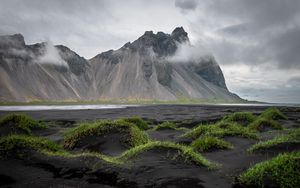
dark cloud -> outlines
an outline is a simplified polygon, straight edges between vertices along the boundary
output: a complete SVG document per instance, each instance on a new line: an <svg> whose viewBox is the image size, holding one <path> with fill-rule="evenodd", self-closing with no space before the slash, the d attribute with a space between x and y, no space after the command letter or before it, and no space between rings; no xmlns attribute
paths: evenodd
<svg viewBox="0 0 300 188"><path fill-rule="evenodd" d="M243 92L249 95L262 97L271 95L275 89L282 90L291 95L294 87L284 87L296 81L288 80L300 73L300 18L300 0L188 0L149 0L145 1L137 0L50 0L2 0L0 4L0 34L9 34L22 33L27 43L33 43L50 40L54 44L63 44L87 58L91 58L101 52L123 46L126 42L135 40L147 30L170 32L177 26L183 26L189 34L192 43L201 45L204 49L199 49L199 54L207 51L214 55L225 72L227 67L235 67L231 70L236 74L226 73L226 79L230 89L238 93ZM246 76L240 66L255 67L259 73L256 77L249 81L248 75L256 74L249 71ZM298 95L299 88L294 90L294 95ZM249 87L245 88L245 82L250 82ZM268 77L258 78L265 75L268 71ZM280 97L275 95L276 100ZM261 88L266 88L262 92ZM243 82L236 81L243 80Z"/></svg>
<svg viewBox="0 0 300 188"><path fill-rule="evenodd" d="M183 11L190 10L195 10L197 8L198 2L195 0L175 0L175 6L183 10Z"/></svg>
<svg viewBox="0 0 300 188"><path fill-rule="evenodd" d="M297 52L300 45L300 29L300 1L296 0L288 0L284 1L280 0L229 0L225 1L219 0L213 0L199 5L200 10L204 11L208 22L214 23L214 27L217 31L213 37L208 37L204 38L207 46L212 52L217 55L219 60L226 60L222 62L232 64L241 63L255 66L261 64L269 63L278 65L278 68L285 69L300 69L300 56Z"/></svg>

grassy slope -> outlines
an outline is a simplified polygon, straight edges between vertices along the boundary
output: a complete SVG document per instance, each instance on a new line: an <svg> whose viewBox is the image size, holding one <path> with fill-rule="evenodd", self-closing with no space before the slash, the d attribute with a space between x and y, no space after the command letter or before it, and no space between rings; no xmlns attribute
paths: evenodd
<svg viewBox="0 0 300 188"><path fill-rule="evenodd" d="M71 153L65 150L59 145L47 139L39 137L24 135L12 135L0 138L0 157L9 157L11 154L16 155L23 154L20 156L26 155L28 150L29 149L45 154L49 156L57 156L69 158L83 157L95 157L100 159L113 165L117 165L128 164L129 160L139 155L144 152L154 149L163 148L170 150L176 150L180 156L184 158L184 162L191 162L197 165L201 166L205 166L209 168L215 168L217 165L211 162L206 159L198 152L194 151L192 147L182 145L169 142L151 141L141 145L136 146L126 151L119 156L113 157L106 156L95 152L91 152Z"/></svg>
<svg viewBox="0 0 300 188"><path fill-rule="evenodd" d="M189 129L182 127L178 127L172 122L167 121L165 122L164 122L154 127L153 130L157 131L160 130L169 130L167 129L172 130L182 131L189 130Z"/></svg>
<svg viewBox="0 0 300 188"><path fill-rule="evenodd" d="M91 123L83 123L76 127L72 128L65 133L64 140L64 146L67 148L73 148L79 140L84 138L90 136L96 135L99 136L111 133L115 133L118 132L123 134L126 136L122 136L122 138L121 143L125 145L126 146L130 146L130 147L139 145L148 142L148 136L142 131L134 124L123 120L107 121L109 120L104 120L100 121L96 121Z"/></svg>
<svg viewBox="0 0 300 188"><path fill-rule="evenodd" d="M13 114L9 114L0 118L0 127L7 125L12 126L16 129L22 130L28 134L31 134L31 130L34 129L43 128L47 128L47 126L43 123L37 121L26 115L22 114L18 114L12 113Z"/></svg>
<svg viewBox="0 0 300 188"><path fill-rule="evenodd" d="M248 151L250 152L259 151L257 150L262 150L270 148L283 144L300 144L300 128L296 129L291 129L287 135L283 135L277 136L274 138L266 141L262 141L252 146Z"/></svg>
<svg viewBox="0 0 300 188"><path fill-rule="evenodd" d="M300 183L300 152L295 152L291 153L286 153L280 154L276 157L272 159L255 165L242 174L238 178L238 184L242 185L242 187L262 187L269 186L287 188L292 188L299 187Z"/></svg>
<svg viewBox="0 0 300 188"><path fill-rule="evenodd" d="M221 139L216 137L208 136L203 136L205 137L201 137L195 140L191 143L191 146L195 149L201 152L206 151L217 149L231 149L233 148L232 144Z"/></svg>
<svg viewBox="0 0 300 188"><path fill-rule="evenodd" d="M246 127L241 126L233 122L230 123L218 122L214 124L202 125L200 125L183 135L183 137L188 137L196 139L197 138L201 136L212 136L216 137L233 136L238 136L247 138L251 138L255 139L257 138L256 133Z"/></svg>

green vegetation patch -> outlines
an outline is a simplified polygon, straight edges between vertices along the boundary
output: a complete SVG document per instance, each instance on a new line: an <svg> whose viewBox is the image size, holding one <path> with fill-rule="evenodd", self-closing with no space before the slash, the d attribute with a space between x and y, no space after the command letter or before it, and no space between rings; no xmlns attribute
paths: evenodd
<svg viewBox="0 0 300 188"><path fill-rule="evenodd" d="M237 184L243 185L240 187L275 187L290 188L299 187L300 183L300 152L294 152L288 153L280 154L276 157L270 160L257 164L249 169L238 177Z"/></svg>
<svg viewBox="0 0 300 188"><path fill-rule="evenodd" d="M205 151L220 149L231 149L233 148L232 144L219 138L210 136L204 136L194 140L191 144L191 146L195 149L202 152Z"/></svg>
<svg viewBox="0 0 300 188"><path fill-rule="evenodd" d="M14 114L9 114L5 116L0 119L0 127L8 126L10 128L14 131L18 131L19 130L23 131L28 134L31 134L31 130L34 129L43 128L47 128L47 126L45 124L35 120L32 118L26 115L22 114L16 114L12 113Z"/></svg>
<svg viewBox="0 0 300 188"><path fill-rule="evenodd" d="M160 124L153 128L153 130L157 131L158 130L169 130L167 129L172 130L176 130L181 131L190 130L187 128L182 127L178 127L172 122L167 121L165 122L164 122Z"/></svg>
<svg viewBox="0 0 300 188"><path fill-rule="evenodd" d="M63 151L62 147L51 141L45 138L38 137L26 135L8 135L10 136L1 137L0 140L0 155L4 157L9 155L12 154L20 154L21 151L25 149L25 150L29 149L40 152L59 152Z"/></svg>
<svg viewBox="0 0 300 188"><path fill-rule="evenodd" d="M134 124L139 128L142 130L145 130L149 128L148 123L141 118L137 116L133 116L135 117L123 118L119 120L123 120L130 123Z"/></svg>
<svg viewBox="0 0 300 188"><path fill-rule="evenodd" d="M274 138L266 141L262 141L254 145L250 148L247 150L250 152L258 151L259 150L263 150L271 148L285 144L287 145L300 144L300 128L296 129L291 129L287 135L283 135L277 136Z"/></svg>
<svg viewBox="0 0 300 188"><path fill-rule="evenodd" d="M185 162L191 162L196 164L200 166L205 166L212 169L213 168L217 167L217 165L209 161L205 158L199 153L195 151L192 147L179 144L171 142L153 141L147 143L146 144L137 146L126 151L120 156L117 158L122 161L127 161L132 158L144 152L155 149L160 149L160 148L164 149L173 150L177 150L179 156L183 157Z"/></svg>
<svg viewBox="0 0 300 188"><path fill-rule="evenodd" d="M184 162L189 163L194 163L200 166L205 166L211 169L216 168L217 164L212 163L205 158L199 153L195 151L192 147L174 143L170 142L151 141L145 144L139 145L127 150L120 155L115 157L107 156L101 154L96 152L91 152L71 153L65 150L59 145L45 138L26 135L11 135L4 137L0 138L0 157L12 157L12 155L15 157L24 157L27 153L29 149L36 151L48 156L55 156L67 158L92 157L97 158L112 165L124 165L129 164L129 160L142 153L154 149L158 149L160 148L177 151L178 153L175 157L179 156L183 158Z"/></svg>
<svg viewBox="0 0 300 188"><path fill-rule="evenodd" d="M8 135L10 136L0 137L0 158L9 158L14 157L22 159L27 155L29 150L35 151L48 156L55 156L68 158L87 157L95 157L113 165L119 165L124 163L113 157L106 156L99 153L86 152L80 153L70 153L62 148L63 147L46 138L33 136L29 135Z"/></svg>
<svg viewBox="0 0 300 188"><path fill-rule="evenodd" d="M277 119L288 119L287 116L284 115L279 109L275 107L272 107L267 109L259 116L267 119L279 120Z"/></svg>
<svg viewBox="0 0 300 188"><path fill-rule="evenodd" d="M147 143L149 139L147 134L146 134L142 131L134 124L127 122L123 120L117 120L113 121L105 120L100 120L102 121L97 121L90 123L83 123L79 124L79 126L73 128L67 131L64 136L64 146L67 148L73 148L79 140L80 140L86 137L93 136L100 136L111 133L120 133L121 135L121 139L120 141L124 146L129 147L137 146L138 145Z"/></svg>
<svg viewBox="0 0 300 188"><path fill-rule="evenodd" d="M187 137L196 139L197 138L201 136L212 136L217 137L234 136L238 136L246 138L250 138L257 139L257 136L255 132L246 127L244 127L233 122L228 123L228 122L221 121L214 124L202 125L200 125L183 135L183 137Z"/></svg>
<svg viewBox="0 0 300 188"><path fill-rule="evenodd" d="M236 122L236 123L248 125L248 124L253 122L256 118L252 113L248 112L237 112L230 114L224 117L223 120L223 121L230 122Z"/></svg>
<svg viewBox="0 0 300 188"><path fill-rule="evenodd" d="M267 128L278 130L282 130L283 129L282 125L281 125L277 122L272 119L269 119L264 117L260 117L257 119L249 125L249 128L253 130L262 131L266 129Z"/></svg>

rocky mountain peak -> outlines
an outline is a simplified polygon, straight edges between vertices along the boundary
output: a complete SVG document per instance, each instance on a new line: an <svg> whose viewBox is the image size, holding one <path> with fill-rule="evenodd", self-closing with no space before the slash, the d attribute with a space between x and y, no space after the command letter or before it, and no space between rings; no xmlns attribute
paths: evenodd
<svg viewBox="0 0 300 188"><path fill-rule="evenodd" d="M130 45L130 48L143 54L150 48L151 49L160 57L173 55L177 49L177 42L181 43L189 41L188 35L186 31L181 27L176 27L172 33L173 34L167 34L163 32L160 31L155 34L153 31L147 31L140 37Z"/></svg>
<svg viewBox="0 0 300 188"><path fill-rule="evenodd" d="M184 42L189 41L188 34L184 29L183 27L176 27L173 31L171 35L172 37L172 38L181 43L182 42Z"/></svg>
<svg viewBox="0 0 300 188"><path fill-rule="evenodd" d="M8 35L0 36L0 47L3 48L21 48L25 46L25 41L23 35L19 34L16 34L12 35Z"/></svg>

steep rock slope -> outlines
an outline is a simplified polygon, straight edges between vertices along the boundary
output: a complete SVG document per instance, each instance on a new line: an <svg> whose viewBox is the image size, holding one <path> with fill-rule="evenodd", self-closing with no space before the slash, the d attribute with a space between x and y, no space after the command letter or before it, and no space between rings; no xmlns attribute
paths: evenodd
<svg viewBox="0 0 300 188"><path fill-rule="evenodd" d="M176 100L184 98L190 98L210 100L215 99L227 101L233 101L240 100L238 96L229 92L227 89L222 71L216 62L213 57L208 56L200 58L196 61L180 62L171 62L169 58L175 54L179 45L189 43L188 35L181 26L174 30L171 35L160 32L155 34L151 31L146 31L144 35L132 43L127 43L121 48L115 51L111 50L100 54L89 60L94 73L95 84L98 89L100 98L114 100L114 99L135 100Z"/></svg>
<svg viewBox="0 0 300 188"><path fill-rule="evenodd" d="M79 56L74 52L64 46L51 46L45 43L40 43L32 45L25 45L23 35L17 34L10 36L1 36L0 41L0 101L19 101L42 100L84 100L90 98L95 92L91 86L92 82L93 82L89 64L85 59Z"/></svg>
<svg viewBox="0 0 300 188"><path fill-rule="evenodd" d="M216 100L229 102L241 100L238 96L229 92L226 86L224 77L219 66L213 57L209 56L204 56L195 60L183 61L175 62L170 59L175 55L180 45L189 43L188 35L182 27L178 27L170 34L159 32L155 34L151 31L146 31L145 34L132 43L127 43L118 50L111 50L100 54L89 60L85 59L63 45L54 46L48 43L41 43L30 45L25 44L23 36L19 34L8 36L0 36L0 101L28 101L37 100L56 101L79 100L98 100L127 101L162 100L166 101L186 99Z"/></svg>

